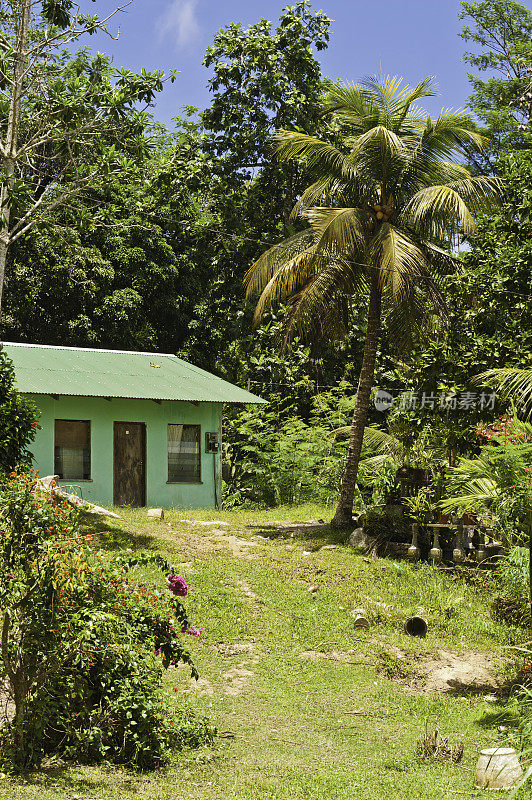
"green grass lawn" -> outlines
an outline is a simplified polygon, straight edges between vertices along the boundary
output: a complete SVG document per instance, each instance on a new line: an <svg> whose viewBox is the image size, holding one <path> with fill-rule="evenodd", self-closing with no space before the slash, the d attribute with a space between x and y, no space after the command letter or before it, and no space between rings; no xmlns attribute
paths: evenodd
<svg viewBox="0 0 532 800"><path fill-rule="evenodd" d="M488 594L449 571L362 556L344 546L343 536L325 526L319 531L282 531L278 522L321 518L329 515L323 508L305 507L261 512L171 511L162 522L147 522L145 511L123 511L124 521L94 523L98 545L106 550L151 549L164 553L191 585L186 602L191 623L204 628L201 638L188 641L202 679L193 687L185 668L171 669L165 675L168 704L185 703L211 718L221 732L215 746L177 754L170 768L155 773L139 774L113 768L49 766L23 780L0 778L0 798L50 800L54 798L134 798L139 800L175 797L229 800L341 799L374 800L413 798L436 800L473 794L473 772L480 748L502 741L498 731L505 702L485 699L490 690L469 691L458 686L455 693L427 691L421 665L442 650L507 658L507 646L519 640L519 631L498 623L490 616ZM415 745L426 729L436 727L453 741L463 741L466 753L460 764L418 760ZM402 631L406 616L421 611L430 628L425 640L408 638ZM365 607L371 622L369 631L354 631L351 609ZM192 523L212 520L210 526Z"/></svg>

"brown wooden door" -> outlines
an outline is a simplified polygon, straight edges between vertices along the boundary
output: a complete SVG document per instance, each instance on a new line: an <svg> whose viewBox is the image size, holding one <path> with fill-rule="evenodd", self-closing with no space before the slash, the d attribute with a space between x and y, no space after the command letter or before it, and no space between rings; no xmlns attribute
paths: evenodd
<svg viewBox="0 0 532 800"><path fill-rule="evenodd" d="M146 505L146 432L144 423L130 422L114 422L114 503L119 506L128 505L137 507Z"/></svg>

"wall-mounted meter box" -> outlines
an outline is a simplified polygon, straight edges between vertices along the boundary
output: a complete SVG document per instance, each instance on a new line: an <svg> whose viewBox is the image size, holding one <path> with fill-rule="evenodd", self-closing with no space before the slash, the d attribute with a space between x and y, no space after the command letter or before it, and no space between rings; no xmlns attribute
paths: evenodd
<svg viewBox="0 0 532 800"><path fill-rule="evenodd" d="M220 450L219 436L218 432L205 432L205 453L216 453Z"/></svg>

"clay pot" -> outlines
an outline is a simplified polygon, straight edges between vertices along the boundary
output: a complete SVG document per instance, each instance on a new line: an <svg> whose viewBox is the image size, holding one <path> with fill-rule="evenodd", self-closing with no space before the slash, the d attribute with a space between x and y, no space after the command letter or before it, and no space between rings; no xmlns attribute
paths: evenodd
<svg viewBox="0 0 532 800"><path fill-rule="evenodd" d="M365 609L360 608L352 610L351 615L354 619L354 629L369 629L369 621Z"/></svg>
<svg viewBox="0 0 532 800"><path fill-rule="evenodd" d="M429 552L429 557L433 562L438 563L442 560L442 551L439 545L439 530L435 528L433 546Z"/></svg>
<svg viewBox="0 0 532 800"><path fill-rule="evenodd" d="M475 785L480 788L501 789L509 789L515 786L522 776L523 772L515 751L513 748L489 748L481 751L478 761L475 774Z"/></svg>
<svg viewBox="0 0 532 800"><path fill-rule="evenodd" d="M415 523L412 526L412 542L408 549L407 554L408 558L413 561L417 561L420 557L420 549L418 545L419 524Z"/></svg>

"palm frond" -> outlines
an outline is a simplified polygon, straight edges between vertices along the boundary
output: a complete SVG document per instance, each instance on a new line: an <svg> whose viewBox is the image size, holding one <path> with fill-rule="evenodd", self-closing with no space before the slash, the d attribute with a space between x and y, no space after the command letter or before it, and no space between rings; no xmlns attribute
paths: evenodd
<svg viewBox="0 0 532 800"><path fill-rule="evenodd" d="M363 443L365 448L375 454L388 454L398 452L402 450L402 446L399 440L391 434L376 427L368 426L364 430ZM331 437L336 438L343 436L349 436L352 431L352 426L342 426L331 431Z"/></svg>
<svg viewBox="0 0 532 800"><path fill-rule="evenodd" d="M330 143L303 133L283 130L277 130L272 138L277 158L284 161L297 158L310 168L319 166L320 172L326 170L336 177L343 177L356 178L356 173L352 163L343 152Z"/></svg>
<svg viewBox="0 0 532 800"><path fill-rule="evenodd" d="M304 338L320 337L326 331L334 338L340 338L345 334L347 320L351 299L354 295L365 290L365 267L351 260L339 258L333 259L323 259L322 265L299 292L292 297L286 321L286 340L291 339L296 332Z"/></svg>
<svg viewBox="0 0 532 800"><path fill-rule="evenodd" d="M328 200L335 196L341 195L342 191L346 186L346 182L330 175L330 173L315 178L313 183L304 190L292 209L290 216L291 221L295 219L300 215L303 210L316 205L322 205Z"/></svg>
<svg viewBox="0 0 532 800"><path fill-rule="evenodd" d="M409 196L421 189L433 185L447 185L453 181L465 179L471 176L470 171L462 165L443 159L435 159L424 154L421 149L414 146L409 154L409 158L405 161L403 174L400 180L402 190Z"/></svg>
<svg viewBox="0 0 532 800"><path fill-rule="evenodd" d="M466 203L473 212L479 212L487 210L500 200L503 189L502 181L498 178L494 176L469 176L469 177L453 181L447 184L451 189L455 190Z"/></svg>
<svg viewBox="0 0 532 800"><path fill-rule="evenodd" d="M389 291L394 298L398 299L409 291L412 279L419 276L426 267L425 259L422 252L410 238L403 232L389 223L384 223L380 227L371 243L370 252L371 260L374 267L379 270L381 286Z"/></svg>
<svg viewBox="0 0 532 800"><path fill-rule="evenodd" d="M376 454L392 455L397 458L403 449L401 442L395 436L376 427L368 426L364 429L363 445L370 451Z"/></svg>
<svg viewBox="0 0 532 800"><path fill-rule="evenodd" d="M353 208L332 208L314 207L306 210L304 215L308 220L314 232L315 250L316 255L325 257L348 256L357 255L364 251L365 245L364 212Z"/></svg>
<svg viewBox="0 0 532 800"><path fill-rule="evenodd" d="M452 255L447 251L431 242L421 239L419 242L420 249L424 252L425 260L432 268L432 272L437 276L444 274L448 274L456 272L457 268L463 268L464 264L462 260Z"/></svg>
<svg viewBox="0 0 532 800"><path fill-rule="evenodd" d="M467 115L459 111L454 111L450 109L443 109L435 123L427 116L425 129L420 144L422 152L433 159L450 158L458 151L463 152L466 148L471 147L481 152L487 146L487 139L474 130L471 120Z"/></svg>
<svg viewBox="0 0 532 800"><path fill-rule="evenodd" d="M389 342L394 353L405 353L428 342L435 333L445 325L447 316L444 298L440 293L437 306L423 293L419 286L414 286L399 300L395 299L387 303L386 324Z"/></svg>
<svg viewBox="0 0 532 800"><path fill-rule="evenodd" d="M433 77L427 77L421 80L411 91L408 86L404 88L403 105L403 109L396 120L394 126L396 131L400 130L409 115L416 128L421 124L424 126L424 122L426 115L420 110L412 109L413 103L422 98L436 96L437 92L435 86Z"/></svg>
<svg viewBox="0 0 532 800"><path fill-rule="evenodd" d="M442 240L455 234L461 229L467 234L472 234L476 228L476 223L468 207L458 191L447 185L438 185L425 188L416 193L405 205L402 212L402 219L406 222L420 228L433 237Z"/></svg>
<svg viewBox="0 0 532 800"><path fill-rule="evenodd" d="M443 510L447 511L457 507L465 511L488 511L505 499L510 497L518 484L524 485L529 479L529 471L532 464L532 424L519 421L514 416L514 422L523 435L523 441L520 445L510 444L511 454L506 445L495 447L491 445L484 447L480 455L472 459L462 458L454 468L447 474L447 491L449 496L439 503Z"/></svg>
<svg viewBox="0 0 532 800"><path fill-rule="evenodd" d="M489 370L475 377L474 382L478 384L485 384L496 387L506 396L514 400L517 410L522 411L525 420L532 417L532 368L526 368L522 369L516 368L501 368Z"/></svg>
<svg viewBox="0 0 532 800"><path fill-rule="evenodd" d="M447 477L448 481L447 490L450 496L440 501L440 506L444 512L459 508L464 511L478 511L482 509L489 509L500 493L500 478L491 460L481 455L474 459L460 459L457 466L450 471Z"/></svg>
<svg viewBox="0 0 532 800"><path fill-rule="evenodd" d="M404 84L404 78L397 76L386 76L382 75L378 76L367 76L361 83L362 86L380 98L383 104L387 103L396 108L411 104L415 101L424 97L432 97L437 95L434 78L430 76L425 77L413 88L408 84Z"/></svg>
<svg viewBox="0 0 532 800"><path fill-rule="evenodd" d="M378 453L378 454L361 458L359 465L359 474L362 482L377 476L382 472L383 468L390 459L390 455L385 453Z"/></svg>
<svg viewBox="0 0 532 800"><path fill-rule="evenodd" d="M254 328L260 324L266 310L279 302L295 296L314 276L322 261L315 259L313 246L295 255L277 268L263 289L257 302L253 320Z"/></svg>
<svg viewBox="0 0 532 800"><path fill-rule="evenodd" d="M308 228L294 234L290 237L265 251L251 266L244 276L244 283L247 299L260 294L278 269L298 254L307 251L313 244L314 238L312 229Z"/></svg>
<svg viewBox="0 0 532 800"><path fill-rule="evenodd" d="M404 154L406 149L405 144L402 138L392 130L385 125L379 124L355 138L349 140L352 150L349 160L349 164L357 164L360 158L369 152L374 153L379 153L382 158L392 158Z"/></svg>
<svg viewBox="0 0 532 800"><path fill-rule="evenodd" d="M496 500L498 494L496 481L486 478L479 477L467 482L451 497L441 500L439 504L441 510L445 513L451 512L458 508L463 512L475 513L484 510L488 510Z"/></svg>
<svg viewBox="0 0 532 800"><path fill-rule="evenodd" d="M334 114L337 119L348 124L354 133L360 133L379 123L380 115L375 95L363 86L349 82L337 82L327 81L326 86L326 91L322 99L321 107L325 114Z"/></svg>

